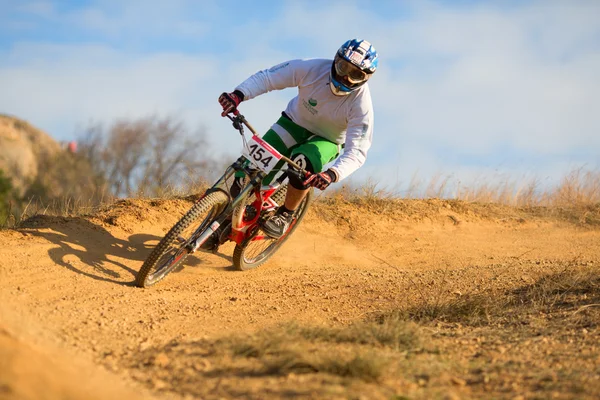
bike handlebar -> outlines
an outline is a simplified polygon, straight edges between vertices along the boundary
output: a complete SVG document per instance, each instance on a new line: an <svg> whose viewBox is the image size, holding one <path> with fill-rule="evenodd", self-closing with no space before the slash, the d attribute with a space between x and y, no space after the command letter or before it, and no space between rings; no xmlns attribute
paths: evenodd
<svg viewBox="0 0 600 400"><path fill-rule="evenodd" d="M229 116L231 115L226 115L235 123L236 118L248 128L253 134L258 136L257 132L252 126L238 110L236 110L232 113L236 116L234 117Z"/></svg>

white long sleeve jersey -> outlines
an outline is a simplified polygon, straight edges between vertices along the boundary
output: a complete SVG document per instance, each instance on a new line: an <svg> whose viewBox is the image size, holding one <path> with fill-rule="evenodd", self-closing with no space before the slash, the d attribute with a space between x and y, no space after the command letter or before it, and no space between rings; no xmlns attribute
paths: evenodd
<svg viewBox="0 0 600 400"><path fill-rule="evenodd" d="M259 71L240 84L236 89L243 92L245 101L273 90L279 90L290 87L298 87L298 95L289 102L285 112L295 123L315 134L338 144L344 144L344 152L334 163L331 168L336 172L339 181L347 177L364 164L372 142L373 128L373 108L368 83L346 96L335 96L329 86L332 60L324 59L308 59L306 60L292 60L277 65L269 69Z"/></svg>

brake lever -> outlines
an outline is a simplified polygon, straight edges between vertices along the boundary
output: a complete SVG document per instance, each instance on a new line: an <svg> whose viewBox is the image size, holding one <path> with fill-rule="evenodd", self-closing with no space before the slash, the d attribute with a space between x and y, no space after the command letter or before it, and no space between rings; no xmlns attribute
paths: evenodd
<svg viewBox="0 0 600 400"><path fill-rule="evenodd" d="M288 168L287 171L288 174L292 174L296 176L298 178L303 181L309 178L311 174L309 171L303 170L299 170L295 168Z"/></svg>
<svg viewBox="0 0 600 400"><path fill-rule="evenodd" d="M245 134L244 133L243 123L242 122L238 115L240 115L238 110L235 110L233 114L237 116L236 117L232 117L229 113L227 116L232 122L233 127L240 132L241 135Z"/></svg>

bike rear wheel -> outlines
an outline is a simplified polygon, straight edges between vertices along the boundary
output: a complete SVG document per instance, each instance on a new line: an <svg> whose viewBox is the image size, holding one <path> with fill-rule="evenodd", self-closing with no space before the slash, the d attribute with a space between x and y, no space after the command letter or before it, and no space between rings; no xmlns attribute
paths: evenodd
<svg viewBox="0 0 600 400"><path fill-rule="evenodd" d="M207 195L193 205L190 209L170 230L162 239L147 258L137 275L135 283L139 287L148 287L157 283L182 264L189 254L190 250L190 244L204 232L212 221L224 210L229 200L228 195L221 191L215 191ZM197 223L201 219L201 223Z"/></svg>
<svg viewBox="0 0 600 400"><path fill-rule="evenodd" d="M260 231L258 228L256 233L240 244L236 245L233 255L233 264L237 270L244 271L256 268L266 262L269 258L273 256L276 252L291 235L304 217L307 211L314 192L311 190L299 206L295 214L294 220L287 232L280 239L273 239L266 237L261 240L254 240ZM277 200L279 204L282 204L285 195L285 190L275 194L282 194L283 198Z"/></svg>

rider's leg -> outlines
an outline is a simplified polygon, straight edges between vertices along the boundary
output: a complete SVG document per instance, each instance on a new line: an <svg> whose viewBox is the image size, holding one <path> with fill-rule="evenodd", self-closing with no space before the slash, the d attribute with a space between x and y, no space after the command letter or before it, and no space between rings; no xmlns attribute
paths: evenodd
<svg viewBox="0 0 600 400"><path fill-rule="evenodd" d="M287 191L286 197L284 205L287 209L291 211L295 211L301 203L302 201L308 193L310 189L297 189L290 185L289 184Z"/></svg>
<svg viewBox="0 0 600 400"><path fill-rule="evenodd" d="M262 223L262 228L265 233L272 238L277 239L284 235L293 220L294 213L311 188L305 186L300 178L290 174L287 190L286 198L283 206L278 209L276 213L267 220ZM304 155L299 154L291 159L295 161L304 169L313 173L314 169ZM299 159L305 160L300 163Z"/></svg>
<svg viewBox="0 0 600 400"><path fill-rule="evenodd" d="M340 146L321 137L317 136L313 136L305 143L299 145L292 150L290 158L294 161L301 167L310 173L317 173L321 172L326 164L334 160L339 154L340 150ZM294 210L298 207L308 192L311 187L304 185L303 180L295 176L290 175L289 179L290 183L285 202L286 209Z"/></svg>
<svg viewBox="0 0 600 400"><path fill-rule="evenodd" d="M290 156L292 147L307 140L312 134L301 127L295 124L288 118L282 116L262 138L284 156ZM203 244L202 248L208 250L216 251L220 245L226 241L231 229L231 220L226 220L218 230ZM237 171L235 175L229 191L233 199L236 198L245 184L246 175L241 171ZM267 184L272 181L276 174L283 166L285 162L282 162L262 181Z"/></svg>
<svg viewBox="0 0 600 400"><path fill-rule="evenodd" d="M288 116L283 115L262 138L283 155L290 157L306 170L313 172L320 172L324 165L336 158L340 150L340 146L321 137L314 135L309 131L295 124ZM303 185L301 179L289 176L290 182L284 205L279 208L278 212L263 224L263 229L270 237L279 238L286 232L293 218L294 212L304 199L309 189ZM262 183L269 184L283 164L282 161L280 166L276 166L275 170L264 179ZM236 174L236 179L244 175Z"/></svg>
<svg viewBox="0 0 600 400"><path fill-rule="evenodd" d="M293 146L306 141L312 134L294 123L288 118L283 116L261 137L282 155L289 157L291 153ZM236 171L230 190L231 197L236 197L240 192L244 185L246 175L241 171ZM276 176L281 169L286 164L282 160L267 177L263 181L264 185L270 183Z"/></svg>
<svg viewBox="0 0 600 400"><path fill-rule="evenodd" d="M293 219L294 212L302 202L310 189L309 186L304 185L303 179L294 175L290 174L288 188L284 206L280 207L276 214L263 223L263 231L271 237L276 239L281 237L288 229ZM323 138L314 136L305 143L299 145L293 149L290 158L294 161L301 167L311 173L321 172L323 166L337 157L339 150L339 146Z"/></svg>

